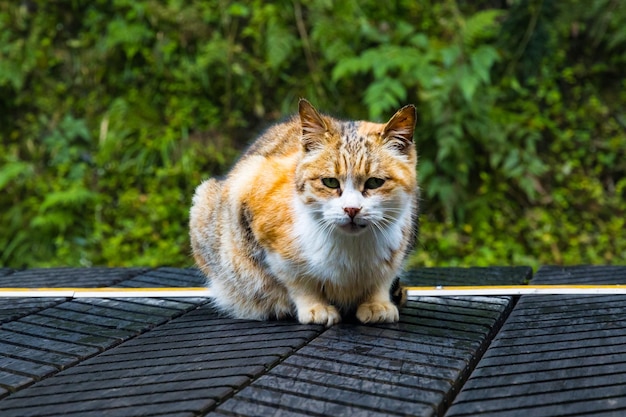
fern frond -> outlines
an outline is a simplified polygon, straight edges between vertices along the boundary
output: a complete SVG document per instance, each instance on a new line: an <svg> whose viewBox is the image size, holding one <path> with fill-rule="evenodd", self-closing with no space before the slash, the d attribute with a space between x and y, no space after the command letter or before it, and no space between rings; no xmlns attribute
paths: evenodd
<svg viewBox="0 0 626 417"><path fill-rule="evenodd" d="M472 46L477 44L481 41L494 37L497 33L498 28L498 24L497 20L503 15L503 10L491 9L487 9L476 13L467 19L465 22L462 34L463 45Z"/></svg>

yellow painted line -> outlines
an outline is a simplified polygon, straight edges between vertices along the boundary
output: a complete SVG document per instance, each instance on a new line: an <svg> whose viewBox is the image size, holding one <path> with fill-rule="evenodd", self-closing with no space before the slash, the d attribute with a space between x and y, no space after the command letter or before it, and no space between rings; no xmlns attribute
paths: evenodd
<svg viewBox="0 0 626 417"><path fill-rule="evenodd" d="M82 298L117 298L160 297L164 298L209 297L211 293L209 289L205 287L176 287L120 288L105 287L97 288L47 288L0 288L0 297L36 297L40 298L47 297Z"/></svg>
<svg viewBox="0 0 626 417"><path fill-rule="evenodd" d="M573 284L571 285L511 285L489 286L447 286L425 287L407 287L408 296L505 296L528 295L593 295L597 294L626 295L626 284L600 285L579 285Z"/></svg>
<svg viewBox="0 0 626 417"><path fill-rule="evenodd" d="M55 288L51 289L45 288L2 288L0 291L0 297L35 297L39 298L48 297L57 297L72 298L75 292L71 290L67 289Z"/></svg>
<svg viewBox="0 0 626 417"><path fill-rule="evenodd" d="M506 296L529 295L593 295L597 294L612 295L626 295L626 284L602 285L574 285L512 285L490 286L456 286L406 287L409 296L413 297L426 296ZM211 289L203 287L160 287L138 288L114 288L110 287L98 288L0 288L0 297L53 297L76 298L113 298L170 297L174 298L197 297L211 297Z"/></svg>

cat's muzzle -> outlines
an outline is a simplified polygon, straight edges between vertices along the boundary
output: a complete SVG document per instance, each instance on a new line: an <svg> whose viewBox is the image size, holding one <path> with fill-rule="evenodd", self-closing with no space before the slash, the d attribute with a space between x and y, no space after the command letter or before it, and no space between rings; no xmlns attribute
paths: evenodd
<svg viewBox="0 0 626 417"><path fill-rule="evenodd" d="M352 220L344 224L339 225L339 228L346 233L354 235L363 232L368 226L369 225L365 222L361 222L355 221L357 219L350 219Z"/></svg>

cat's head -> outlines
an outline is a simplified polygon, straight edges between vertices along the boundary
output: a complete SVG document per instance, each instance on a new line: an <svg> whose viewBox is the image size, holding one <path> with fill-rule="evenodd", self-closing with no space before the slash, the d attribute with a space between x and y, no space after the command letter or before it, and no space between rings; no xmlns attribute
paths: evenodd
<svg viewBox="0 0 626 417"><path fill-rule="evenodd" d="M370 230L382 232L400 218L407 215L407 210L417 191L416 167L417 157L413 138L416 116L416 111L413 105L406 106L396 112L387 123L381 124L362 121L341 121L322 115L306 100L300 100L299 112L302 129L302 157L296 172L297 191L308 212L324 227L351 235L355 235Z"/></svg>

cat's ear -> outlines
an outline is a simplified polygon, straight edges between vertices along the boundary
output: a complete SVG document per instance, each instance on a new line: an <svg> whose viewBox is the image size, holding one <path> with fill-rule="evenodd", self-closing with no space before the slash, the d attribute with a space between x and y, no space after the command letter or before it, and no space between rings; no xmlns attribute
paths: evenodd
<svg viewBox="0 0 626 417"><path fill-rule="evenodd" d="M299 112L302 129L302 139L305 152L323 145L322 141L328 131L328 126L324 119L317 111L310 102L304 99L300 99L299 104Z"/></svg>
<svg viewBox="0 0 626 417"><path fill-rule="evenodd" d="M386 124L383 132L383 136L387 143L400 150L406 150L413 142L413 137L416 120L416 109L414 105L407 105L396 112Z"/></svg>

